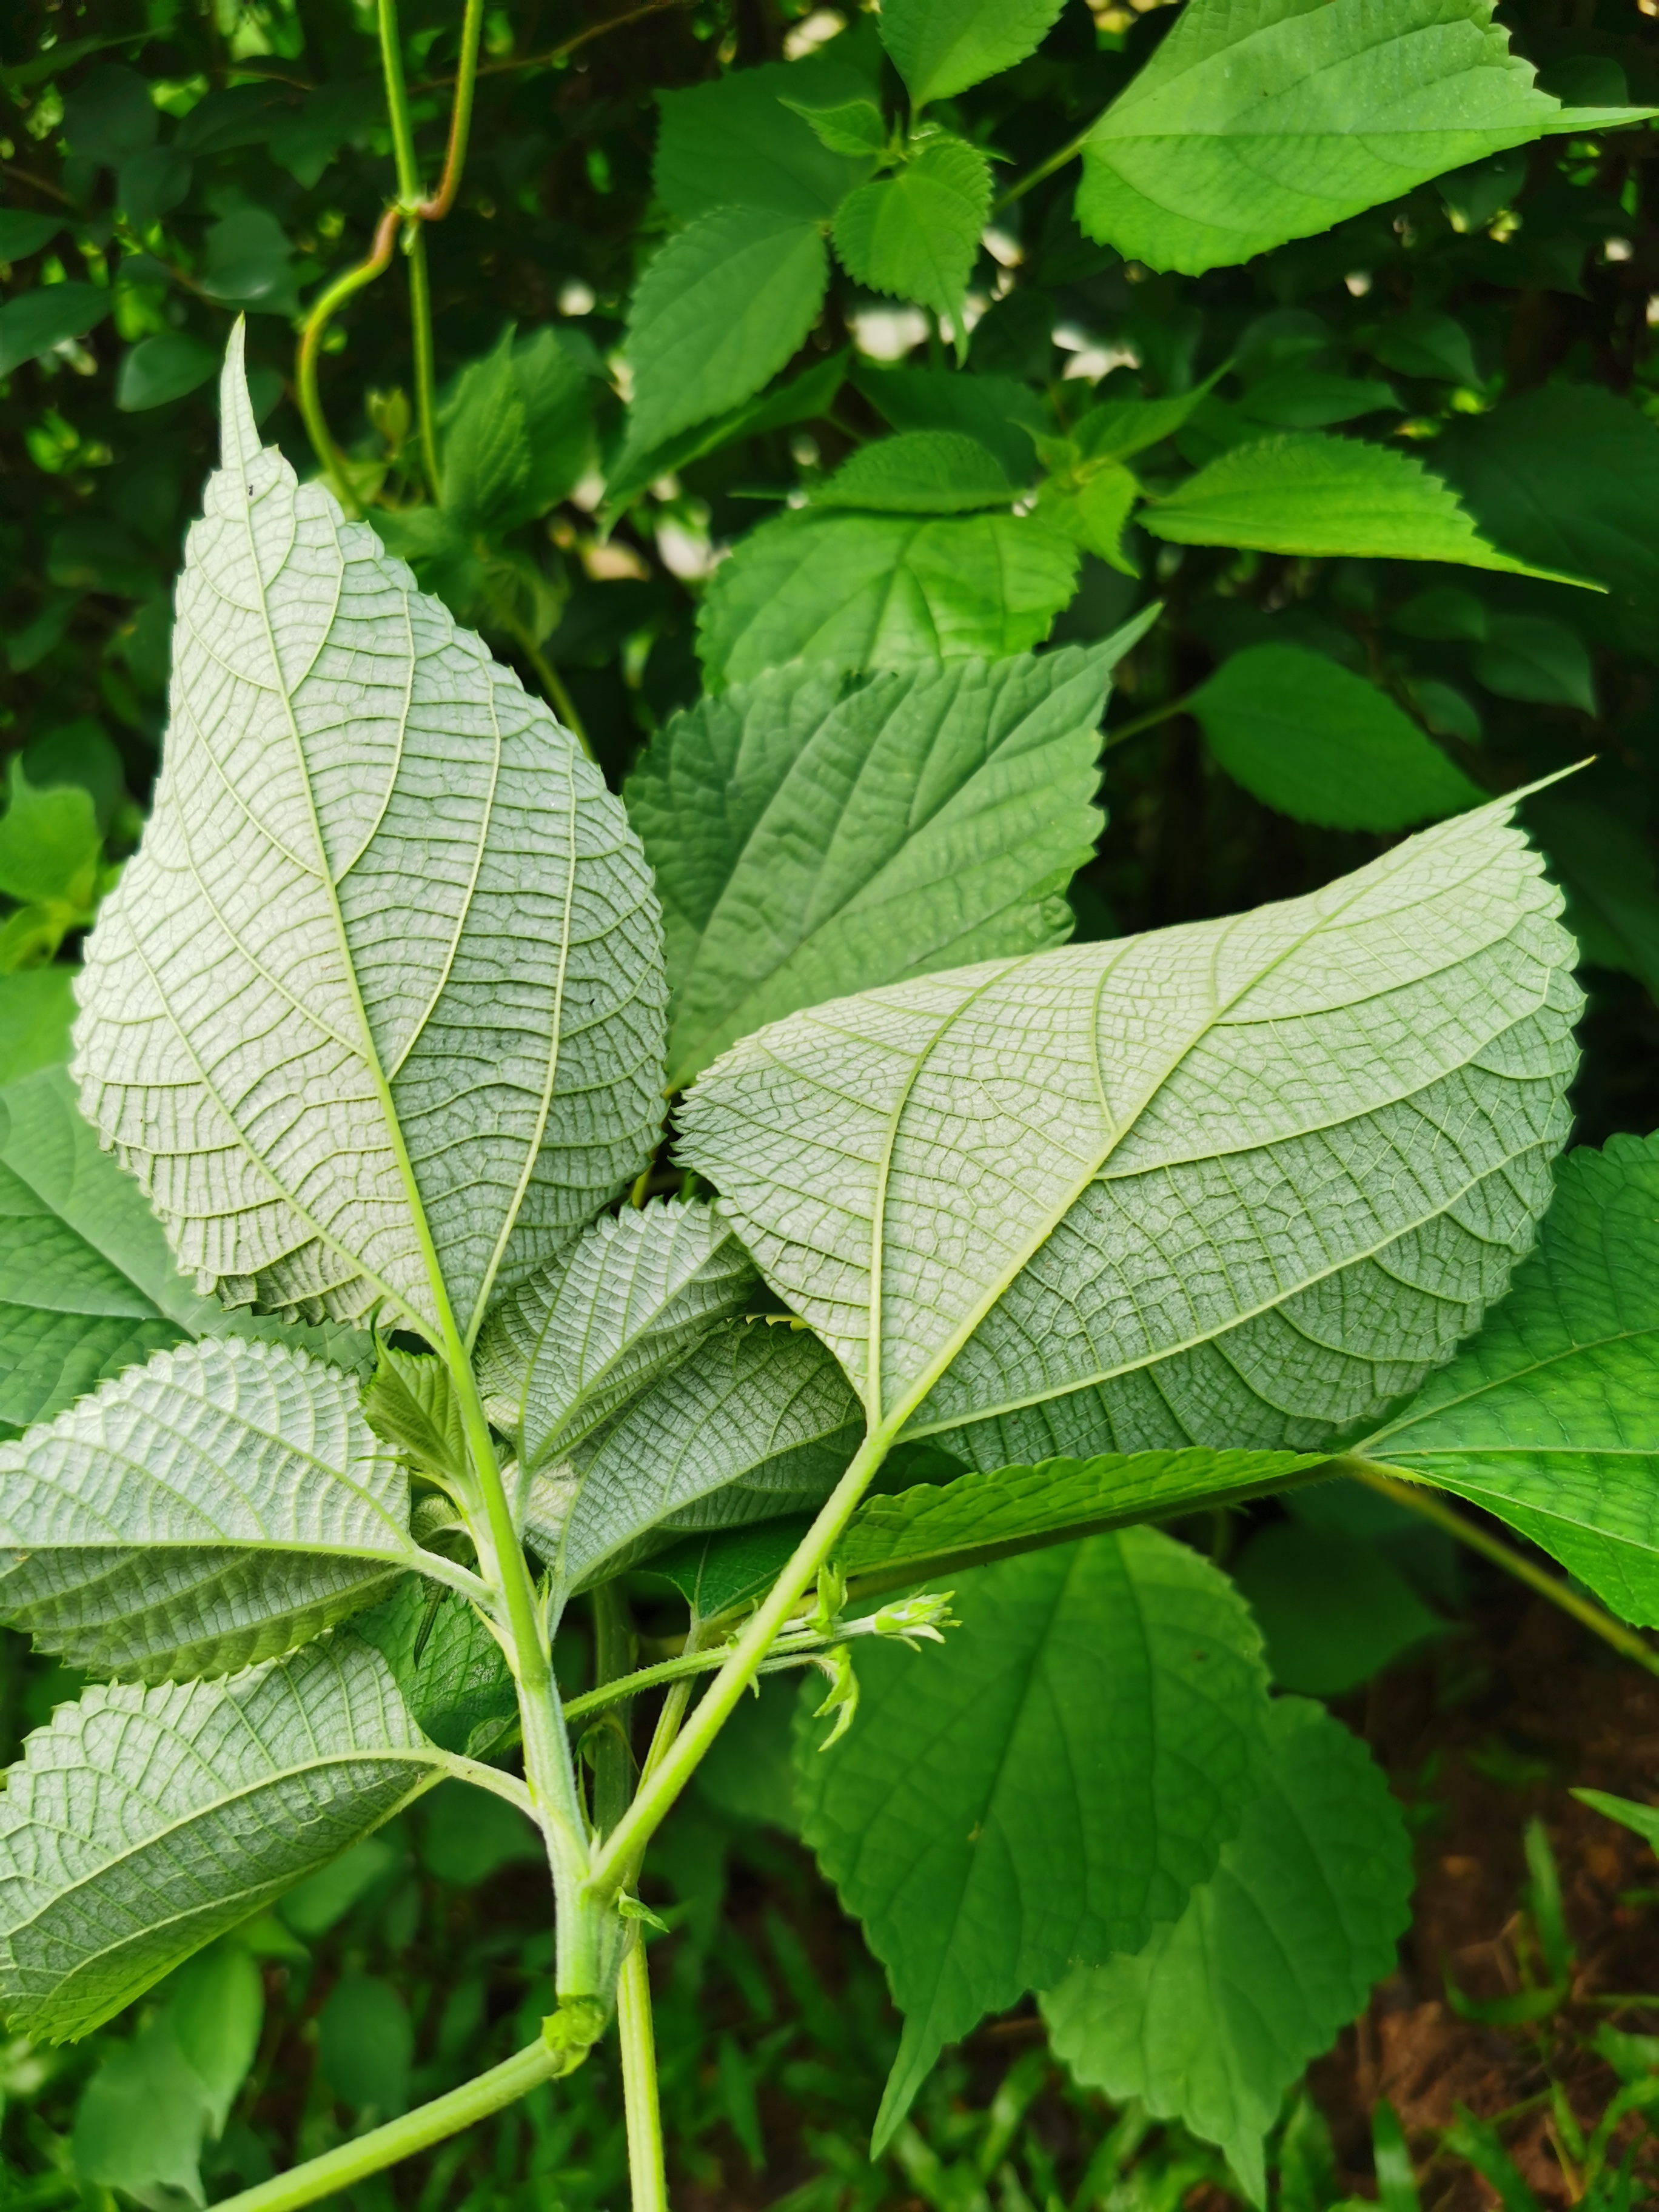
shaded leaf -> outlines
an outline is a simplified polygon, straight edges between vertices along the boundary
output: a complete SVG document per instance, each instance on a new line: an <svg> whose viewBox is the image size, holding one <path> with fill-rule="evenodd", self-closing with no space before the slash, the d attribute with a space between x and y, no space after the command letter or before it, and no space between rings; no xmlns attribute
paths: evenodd
<svg viewBox="0 0 1659 2212"><path fill-rule="evenodd" d="M1319 653L1291 646L1263 645L1232 655L1188 702L1216 757L1231 775L1264 803L1298 819L1328 826L1391 831L1478 805L1486 796L1382 690Z"/></svg>
<svg viewBox="0 0 1659 2212"><path fill-rule="evenodd" d="M1139 2098L1154 2118L1176 2118L1223 2148L1253 2204L1266 2205L1263 2140L1276 2121L1286 2090L1365 2004L1372 1984L1393 1968L1397 1938L1408 1922L1413 1875L1411 1843L1399 1810L1364 1745L1316 1707L1290 1699L1271 1708L1263 1783L1210 1878L1194 1889L1176 1924L1159 1927L1139 1954L1075 1972L1042 2000L1053 2046L1080 2081L1120 2101Z"/></svg>
<svg viewBox="0 0 1659 2212"><path fill-rule="evenodd" d="M1401 1655L1444 1632L1445 1625L1376 1547L1343 1532L1285 1522L1273 1524L1254 1536L1231 1570L1264 1633L1268 1668L1279 1687L1317 1696L1337 1696L1360 1685Z"/></svg>
<svg viewBox="0 0 1659 2212"><path fill-rule="evenodd" d="M748 208L807 222L829 219L847 193L870 174L870 155L828 147L801 115L798 102L868 104L870 86L857 70L830 57L812 57L804 61L735 70L701 85L658 93L661 119L653 172L655 193L672 214L688 223L720 209Z"/></svg>
<svg viewBox="0 0 1659 2212"><path fill-rule="evenodd" d="M1036 48L1059 16L1064 0L888 0L879 19L882 42L904 79L915 109L933 100L948 98L1022 60Z"/></svg>
<svg viewBox="0 0 1659 2212"><path fill-rule="evenodd" d="M651 1556L645 1571L665 1578L678 1590L699 1620L707 1620L762 1596L770 1588L810 1526L809 1518L799 1516L692 1536Z"/></svg>
<svg viewBox="0 0 1659 2212"><path fill-rule="evenodd" d="M820 1755L821 1723L798 1721L796 1788L804 1837L884 1964L906 2029L875 2128L878 2148L890 2138L941 2048L1031 1988L1048 1988L1073 1965L1138 1948L1211 1872L1257 1787L1267 1700L1257 1636L1240 1601L1206 1561L1152 1531L1137 1529L978 1569L958 1581L953 1600L963 1626L927 1656L874 1647L860 1651L860 1710L848 1737Z"/></svg>
<svg viewBox="0 0 1659 2212"><path fill-rule="evenodd" d="M1563 623L1534 615L1512 617L1496 615L1490 619L1486 637L1471 657L1472 671L1483 687L1502 696L1531 702L1573 706L1593 716L1597 711L1594 671L1589 653L1581 640Z"/></svg>
<svg viewBox="0 0 1659 2212"><path fill-rule="evenodd" d="M850 374L855 386L891 427L897 431L946 430L969 435L992 452L1014 483L1029 483L1034 471L1035 440L1053 428L1044 401L1012 377L904 366L886 366L855 358Z"/></svg>
<svg viewBox="0 0 1659 2212"><path fill-rule="evenodd" d="M876 669L977 656L996 658L1025 651L1042 641L1075 587L1076 548L1031 520L996 514L927 520L808 511L781 515L748 534L714 573L700 612L698 647L711 690L744 682L793 659L823 661L843 669Z"/></svg>
<svg viewBox="0 0 1659 2212"><path fill-rule="evenodd" d="M112 292L97 285L73 280L17 294L0 306L0 376L9 375L20 364L48 353L68 340L83 337L111 312Z"/></svg>
<svg viewBox="0 0 1659 2212"><path fill-rule="evenodd" d="M415 1723L441 1748L456 1753L483 1758L509 1733L518 1720L517 1688L500 1644L471 1601L412 1575L404 1577L387 1600L355 1620L352 1632L382 1653ZM475 1809L486 1801L471 1792L466 1802Z"/></svg>
<svg viewBox="0 0 1659 2212"><path fill-rule="evenodd" d="M963 434L946 431L908 432L860 447L825 481L811 489L811 504L914 514L959 513L1012 505L1017 490L989 450Z"/></svg>
<svg viewBox="0 0 1659 2212"><path fill-rule="evenodd" d="M1123 647L1116 639L1091 649L915 669L851 687L833 673L787 668L733 689L671 720L628 783L627 805L655 872L664 908L672 1000L669 1081L681 1085L741 1036L805 1005L937 967L1061 941L1072 925L1060 898L1066 879L1090 856L1097 834L1098 732L1111 669Z"/></svg>

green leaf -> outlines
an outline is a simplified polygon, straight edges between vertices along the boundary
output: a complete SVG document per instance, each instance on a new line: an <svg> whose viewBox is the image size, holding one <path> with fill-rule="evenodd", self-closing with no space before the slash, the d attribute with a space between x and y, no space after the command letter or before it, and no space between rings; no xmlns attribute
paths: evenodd
<svg viewBox="0 0 1659 2212"><path fill-rule="evenodd" d="M1356 0L1314 7L1301 0L1192 0L1146 68L1101 118L1085 142L1076 216L1085 234L1158 270L1199 275L1329 228L1447 171L1555 131L1599 130L1644 119L1650 108L1568 109L1534 87L1532 66L1509 52L1507 35L1492 23L1492 0L1409 0L1381 13Z"/></svg>
<svg viewBox="0 0 1659 2212"><path fill-rule="evenodd" d="M166 331L143 339L123 357L117 388L117 406L124 411L140 411L166 404L198 388L213 376L219 362L213 349L183 331Z"/></svg>
<svg viewBox="0 0 1659 2212"><path fill-rule="evenodd" d="M1029 388L1009 377L878 364L860 358L854 362L850 375L857 389L893 428L899 431L948 430L968 435L991 451L1014 483L1030 483L1034 471L1035 438L1048 434L1054 426L1042 400Z"/></svg>
<svg viewBox="0 0 1659 2212"><path fill-rule="evenodd" d="M0 209L0 259L11 264L27 258L46 246L64 226L65 217L55 213L38 213L15 209Z"/></svg>
<svg viewBox="0 0 1659 2212"><path fill-rule="evenodd" d="M7 376L25 362L44 356L60 344L84 336L109 313L113 298L109 289L83 282L71 281L22 292L0 305L0 376Z"/></svg>
<svg viewBox="0 0 1659 2212"><path fill-rule="evenodd" d="M363 1416L376 1436L394 1445L417 1469L452 1482L465 1484L470 1473L460 1405L445 1364L431 1355L414 1353L380 1342L375 1370L362 1399Z"/></svg>
<svg viewBox="0 0 1659 2212"><path fill-rule="evenodd" d="M862 97L820 106L781 94L783 106L805 118L823 146L837 154L872 162L886 150L889 133L879 106L872 98Z"/></svg>
<svg viewBox="0 0 1659 2212"><path fill-rule="evenodd" d="M565 732L356 525L345 525L320 483L301 487L278 452L259 452L242 381L239 337L228 357L221 408L227 457L188 540L173 643L173 720L144 842L103 906L88 949L76 1044L83 1110L157 1206L181 1263L232 1299L349 1320L377 1304L429 1338L469 1337L492 1292L550 1257L649 1156L660 1115L661 959L648 874L622 811ZM445 793L444 840L433 842L433 790Z"/></svg>
<svg viewBox="0 0 1659 2212"><path fill-rule="evenodd" d="M881 1575L884 1585L900 1575L931 1577L956 1571L956 1561L1025 1550L1224 1499L1236 1503L1274 1489L1326 1463L1321 1455L1266 1451L1178 1450L1099 1455L1087 1460L1054 1459L1035 1467L1006 1467L967 1474L943 1484L925 1483L895 1495L869 1498L859 1507L836 1552L837 1565L850 1576Z"/></svg>
<svg viewBox="0 0 1659 2212"><path fill-rule="evenodd" d="M144 2024L129 2042L116 2047L94 2073L77 2107L71 2142L76 2175L82 2183L121 2190L143 2204L205 2203L198 2163L210 2118L207 2087L179 2048L170 2014L167 2011Z"/></svg>
<svg viewBox="0 0 1659 2212"><path fill-rule="evenodd" d="M1371 342L1371 351L1385 365L1407 375L1434 378L1477 388L1482 382L1468 330L1452 316L1426 309L1415 309L1386 324Z"/></svg>
<svg viewBox="0 0 1659 2212"><path fill-rule="evenodd" d="M1110 459L1081 463L1046 481L1040 489L1035 511L1036 520L1127 575L1138 573L1122 549L1122 532L1142 490L1137 480L1120 462Z"/></svg>
<svg viewBox="0 0 1659 2212"><path fill-rule="evenodd" d="M654 1528L694 1532L769 1520L819 1504L842 1474L864 1432L857 1401L831 1355L818 1340L799 1327L757 1321L726 1322L704 1339L691 1354L629 1403L609 1426L530 1487L525 1518L526 1536L550 1567L562 1589L573 1591L616 1570Z"/></svg>
<svg viewBox="0 0 1659 2212"><path fill-rule="evenodd" d="M870 86L857 70L824 56L792 64L775 64L735 71L700 85L658 94L661 123L653 172L655 194L673 216L688 223L718 210L747 208L809 223L830 219L846 194L869 176L871 155L828 148L799 112L799 104L868 103Z"/></svg>
<svg viewBox="0 0 1659 2212"><path fill-rule="evenodd" d="M1091 855L1103 819L1097 807L1100 722L1120 640L1092 648L915 669L851 686L831 672L784 668L672 717L629 781L626 803L654 870L663 908L672 999L669 1081L681 1086L744 1034L805 1006L906 975L1061 942L1072 928L1063 884Z"/></svg>
<svg viewBox="0 0 1659 2212"><path fill-rule="evenodd" d="M1035 51L1059 16L1064 0L889 0L878 20L883 43L905 82L915 108L955 94L1009 68Z"/></svg>
<svg viewBox="0 0 1659 2212"><path fill-rule="evenodd" d="M1654 860L1647 838L1626 812L1580 799L1552 793L1528 805L1528 818L1566 895L1566 923L1578 940L1584 963L1608 966L1636 975L1659 1000L1659 885L1656 885Z"/></svg>
<svg viewBox="0 0 1659 2212"><path fill-rule="evenodd" d="M953 323L959 345L965 346L962 306L990 208L992 184L989 163L978 149L955 137L939 136L923 142L894 177L861 185L842 202L835 217L833 234L836 252L854 281L888 295L916 301Z"/></svg>
<svg viewBox="0 0 1659 2212"><path fill-rule="evenodd" d="M1233 655L1188 701L1212 752L1226 772L1265 804L1301 820L1332 827L1391 831L1480 804L1486 796L1382 690L1319 653L1291 646L1262 645Z"/></svg>
<svg viewBox="0 0 1659 2212"><path fill-rule="evenodd" d="M70 1052L70 1031L76 1011L73 988L76 969L63 964L53 964L0 975L0 1067L6 1069L9 1085L39 1070L66 1063Z"/></svg>
<svg viewBox="0 0 1659 2212"><path fill-rule="evenodd" d="M1659 1808L1631 1801L1596 1790L1574 1788L1571 1793L1575 1798L1643 1838L1656 1851L1659 1851Z"/></svg>
<svg viewBox="0 0 1659 2212"><path fill-rule="evenodd" d="M667 1200L600 1218L555 1261L530 1278L493 1310L480 1340L477 1367L491 1419L517 1437L520 1464L532 1474L556 1453L567 1453L591 1436L631 1399L689 1356L717 1324L741 1313L758 1289L752 1265L729 1227L708 1206Z"/></svg>
<svg viewBox="0 0 1659 2212"><path fill-rule="evenodd" d="M666 1578L680 1593L699 1620L708 1620L762 1596L772 1585L810 1526L810 1520L799 1516L758 1525L693 1535L664 1551L653 1553L644 1571Z"/></svg>
<svg viewBox="0 0 1659 2212"><path fill-rule="evenodd" d="M790 381L668 440L650 445L637 444L630 435L611 461L602 515L615 520L649 484L738 439L817 419L830 413L845 378L848 355L844 351L819 362Z"/></svg>
<svg viewBox="0 0 1659 2212"><path fill-rule="evenodd" d="M1156 536L1175 543L1235 546L1315 556L1349 556L1444 562L1580 584L1583 578L1533 567L1487 544L1451 489L1414 458L1397 449L1312 434L1288 434L1242 446L1224 453L1139 515L1140 525Z"/></svg>
<svg viewBox="0 0 1659 2212"><path fill-rule="evenodd" d="M809 494L812 505L913 514L962 513L1012 505L1018 491L992 453L975 441L957 431L908 432L860 447L828 478Z"/></svg>
<svg viewBox="0 0 1659 2212"><path fill-rule="evenodd" d="M168 1991L167 2012L178 2046L208 2091L210 2130L216 2136L223 2133L234 2098L253 2064L264 2011L264 1988L258 1965L242 1942L233 1937L222 1939L186 1963L173 1978Z"/></svg>
<svg viewBox="0 0 1659 2212"><path fill-rule="evenodd" d="M1468 1498L1502 1519L1560 1561L1626 1620L1659 1626L1659 1139L1614 1136L1602 1152L1578 1149L1559 1164L1555 1200L1509 1296L1457 1361L1426 1383L1407 1407L1354 1449Z"/></svg>
<svg viewBox="0 0 1659 2212"><path fill-rule="evenodd" d="M1501 801L1451 819L1310 896L1241 916L957 969L799 1013L739 1043L693 1085L682 1111L681 1156L722 1192L722 1205L775 1290L830 1342L883 1431L929 1436L973 1468L1191 1444L1310 1451L1446 1358L1504 1286L1548 1198L1547 1163L1565 1135L1577 992L1559 902Z"/></svg>
<svg viewBox="0 0 1659 2212"><path fill-rule="evenodd" d="M379 1450L360 1411L356 1378L297 1351L234 1338L161 1352L14 1443L0 1443L0 1613L78 1668L146 1681L220 1674L284 1653L381 1595L398 1571L446 1568L410 1535L408 1477L390 1453Z"/></svg>
<svg viewBox="0 0 1659 2212"><path fill-rule="evenodd" d="M796 216L748 208L723 208L702 216L662 247L639 283L629 313L626 353L635 377L629 442L640 449L661 442L675 432L736 405L766 383L797 352L817 316L828 277L828 256L818 226Z"/></svg>
<svg viewBox="0 0 1659 2212"><path fill-rule="evenodd" d="M93 795L76 781L37 788L27 773L24 756L14 754L8 766L8 804L0 819L0 892L20 902L60 902L84 918L94 902L102 842Z"/></svg>
<svg viewBox="0 0 1659 2212"><path fill-rule="evenodd" d="M1597 712L1593 663L1583 641L1565 624L1534 615L1491 617L1486 639L1470 657L1473 673L1486 689L1499 696L1530 702L1574 706L1593 717Z"/></svg>
<svg viewBox="0 0 1659 2212"><path fill-rule="evenodd" d="M496 526L505 529L539 516L568 495L589 466L594 453L589 374L555 328L546 326L515 339L512 356L514 378L524 415L529 452L529 475L522 501Z"/></svg>
<svg viewBox="0 0 1659 2212"><path fill-rule="evenodd" d="M1266 1639L1267 1664L1281 1688L1320 1696L1338 1696L1363 1683L1405 1652L1444 1632L1445 1624L1420 1598L1378 1548L1339 1530L1305 1526L1289 1521L1274 1524L1253 1537L1231 1571L1249 1604Z"/></svg>
<svg viewBox="0 0 1659 2212"><path fill-rule="evenodd" d="M0 2002L15 2032L55 2042L85 2036L217 1935L246 1921L457 1767L416 1731L380 1654L342 1634L295 1655L217 1682L155 1686L94 1686L28 1738L0 1802Z"/></svg>
<svg viewBox="0 0 1659 2212"><path fill-rule="evenodd" d="M1659 428L1627 399L1599 388L1559 383L1528 394L1473 421L1456 422L1437 447L1437 458L1486 532L1546 570L1594 578L1604 585L1625 610L1629 641L1641 651L1652 635L1652 616L1659 608L1659 550L1651 523L1659 499Z"/></svg>
<svg viewBox="0 0 1659 2212"><path fill-rule="evenodd" d="M531 456L525 411L514 374L512 328L508 327L489 356L467 365L454 380L441 418L442 505L462 532L507 526L500 519L516 514L530 482Z"/></svg>
<svg viewBox="0 0 1659 2212"><path fill-rule="evenodd" d="M842 669L890 669L921 661L1011 656L1042 642L1075 587L1076 548L1030 519L995 514L927 520L806 511L782 514L748 534L714 574L700 612L698 648L711 690L745 682L793 659L823 661Z"/></svg>
<svg viewBox="0 0 1659 2212"><path fill-rule="evenodd" d="M518 1722L517 1689L500 1644L476 1608L465 1597L410 1575L382 1604L355 1618L352 1632L382 1653L410 1713L422 1733L446 1751L481 1758L487 1756ZM485 1801L469 1792L467 1803L474 1809Z"/></svg>
<svg viewBox="0 0 1659 2212"><path fill-rule="evenodd" d="M869 1647L858 1656L860 1709L848 1736L820 1755L821 1728L803 1712L797 1735L797 1792L804 1837L884 1966L906 2029L875 2128L876 2148L889 2140L941 2048L1029 1990L1050 1988L1072 1966L1137 1948L1207 1878L1258 1785L1267 1705L1258 1639L1242 1604L1209 1563L1152 1531L1137 1529L1003 1562L963 1577L953 1596L963 1626L926 1657Z"/></svg>
<svg viewBox="0 0 1659 2212"><path fill-rule="evenodd" d="M1265 1780L1210 1879L1194 1890L1178 1922L1158 1928L1140 1953L1071 1973L1042 2003L1054 2049L1081 2082L1121 2103L1137 2098L1155 2119L1174 2118L1223 2148L1252 2203L1266 2205L1263 2140L1278 2118L1285 2093L1364 2006L1373 1984L1394 1967L1396 1940L1408 1923L1413 1875L1411 1845L1401 1814L1364 1744L1315 1706L1289 1699L1270 1709Z"/></svg>
<svg viewBox="0 0 1659 2212"><path fill-rule="evenodd" d="M1378 380L1357 379L1312 368L1283 368L1252 385L1237 403L1241 412L1256 421L1283 428L1299 430L1321 429L1383 410L1397 410L1401 404L1392 387Z"/></svg>

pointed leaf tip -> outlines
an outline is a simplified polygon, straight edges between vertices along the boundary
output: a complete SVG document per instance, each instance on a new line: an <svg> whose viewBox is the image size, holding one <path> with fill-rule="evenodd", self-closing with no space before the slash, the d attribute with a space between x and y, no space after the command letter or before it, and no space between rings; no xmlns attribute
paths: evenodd
<svg viewBox="0 0 1659 2212"><path fill-rule="evenodd" d="M234 325L228 346L221 380L222 465L243 473L262 447L251 404L245 368L246 318L239 315Z"/></svg>

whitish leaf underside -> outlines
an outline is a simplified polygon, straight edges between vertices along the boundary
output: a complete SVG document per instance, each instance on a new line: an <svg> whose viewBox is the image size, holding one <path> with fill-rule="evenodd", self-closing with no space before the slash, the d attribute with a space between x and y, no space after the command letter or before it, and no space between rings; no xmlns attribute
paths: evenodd
<svg viewBox="0 0 1659 2212"><path fill-rule="evenodd" d="M694 1086L684 1112L684 1157L710 1180L771 1284L833 1346L874 1416L984 1468L1088 1452L1206 1446L1303 1450L1412 1386L1470 1329L1530 1242L1567 1121L1562 1092L1574 1065L1572 943L1553 918L1560 902L1500 803L1439 825L1307 898L1111 944L1073 946L883 988L794 1016L737 1045Z"/></svg>
<svg viewBox="0 0 1659 2212"><path fill-rule="evenodd" d="M0 1443L0 1616L78 1667L146 1679L222 1674L287 1650L385 1592L388 1577L428 1559L410 1536L408 1475L362 1421L356 1377L295 1351L231 1338L159 1352L13 1443Z"/></svg>
<svg viewBox="0 0 1659 2212"><path fill-rule="evenodd" d="M29 1737L0 1801L0 1995L12 2027L38 2039L61 2040L87 2034L218 1933L240 1923L370 1831L447 1771L450 1762L413 1727L380 1655L348 1636L221 1682L153 1687L94 1686Z"/></svg>
<svg viewBox="0 0 1659 2212"><path fill-rule="evenodd" d="M300 486L278 451L259 449L234 342L222 394L224 465L210 481L179 585L169 732L144 843L103 909L82 983L76 1065L85 1111L144 1186L185 1265L230 1300L349 1319L384 1299L430 1334L441 1331L446 1301L465 1335L496 1280L516 1280L563 1243L646 1157L659 1115L663 994L656 909L638 845L595 771L542 707L315 485Z"/></svg>

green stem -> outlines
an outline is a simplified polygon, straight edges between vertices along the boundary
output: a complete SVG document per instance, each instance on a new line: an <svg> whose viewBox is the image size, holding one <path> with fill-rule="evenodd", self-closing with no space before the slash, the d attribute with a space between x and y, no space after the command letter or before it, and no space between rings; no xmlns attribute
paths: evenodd
<svg viewBox="0 0 1659 2212"><path fill-rule="evenodd" d="M412 338L417 439L428 493L434 502L442 499L435 413L435 375L429 278L423 225L415 222L408 228L406 249L409 269L410 313Z"/></svg>
<svg viewBox="0 0 1659 2212"><path fill-rule="evenodd" d="M895 1428L884 1425L870 1432L765 1599L754 1614L673 1747L644 1780L627 1814L594 1856L587 1886L589 1895L607 1902L625 1882L629 1868L665 1815L750 1681L786 1620L830 1554L892 1445Z"/></svg>
<svg viewBox="0 0 1659 2212"><path fill-rule="evenodd" d="M592 1806L594 1830L602 1837L616 1826L626 1811L634 1784L634 1765L627 1723L632 1697L629 1680L635 1653L634 1629L622 1584L615 1578L594 1589L592 1601L595 1632L595 1670L600 1687L600 1702L619 1707L599 1735L594 1757Z"/></svg>
<svg viewBox="0 0 1659 2212"><path fill-rule="evenodd" d="M504 626L526 658L562 724L574 737L585 757L591 762L595 758L585 726L566 686L556 670L524 626L504 617Z"/></svg>
<svg viewBox="0 0 1659 2212"><path fill-rule="evenodd" d="M1198 693L1194 690L1155 708L1106 733L1103 750L1110 750L1186 710Z"/></svg>
<svg viewBox="0 0 1659 2212"><path fill-rule="evenodd" d="M298 349L296 383L301 410L312 445L333 493L349 514L355 514L359 507L346 476L344 459L332 438L321 405L317 367L324 335L334 314L349 298L378 277L390 264L401 218L395 205L386 210L376 229L371 252L365 260L337 278L313 304L303 327Z"/></svg>
<svg viewBox="0 0 1659 2212"><path fill-rule="evenodd" d="M996 201L992 210L994 216L1021 198L1036 185L1079 155L1096 126L1091 123L1085 130L1024 177L1015 181Z"/></svg>
<svg viewBox="0 0 1659 2212"><path fill-rule="evenodd" d="M669 2212L647 1960L642 1933L638 1934L624 1958L618 1979L617 2020L633 2212Z"/></svg>
<svg viewBox="0 0 1659 2212"><path fill-rule="evenodd" d="M1659 1656L1638 1633L1534 1563L1518 1551L1463 1516L1426 1490L1411 1472L1351 1455L1334 1462L1333 1466L1439 1527L1571 1615L1616 1651L1659 1675Z"/></svg>
<svg viewBox="0 0 1659 2212"><path fill-rule="evenodd" d="M459 2088L293 2169L221 2202L224 2212L289 2212L343 2190L489 2117L548 2079L571 2069L568 2054L553 2051L540 2039Z"/></svg>

